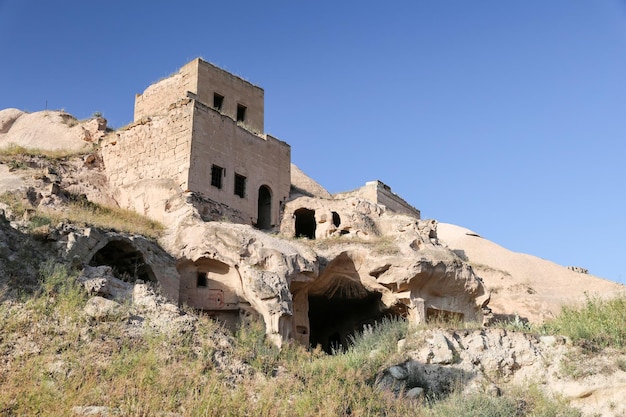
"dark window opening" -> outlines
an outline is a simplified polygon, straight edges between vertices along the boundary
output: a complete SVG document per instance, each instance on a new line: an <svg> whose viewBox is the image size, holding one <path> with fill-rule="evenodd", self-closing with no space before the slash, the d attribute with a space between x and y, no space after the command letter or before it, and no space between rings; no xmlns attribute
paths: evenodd
<svg viewBox="0 0 626 417"><path fill-rule="evenodd" d="M315 348L318 344L326 352L330 354L347 350L352 343L354 337L368 327L373 326L385 319L397 317L393 312L383 309L380 293L369 293L363 298L350 298L337 292L331 296L319 295L309 296L310 345Z"/></svg>
<svg viewBox="0 0 626 417"><path fill-rule="evenodd" d="M89 263L90 266L96 266L105 265L110 266L115 277L128 282L134 282L139 279L145 281L157 281L152 269L145 261L143 254L136 249L133 245L125 241L110 241L92 257Z"/></svg>
<svg viewBox="0 0 626 417"><path fill-rule="evenodd" d="M336 212L332 212L332 220L333 224L335 227L339 227L341 223L341 220L339 214Z"/></svg>
<svg viewBox="0 0 626 417"><path fill-rule="evenodd" d="M257 228L264 230L270 229L272 225L271 222L271 191L269 187L264 185L259 188L258 197L258 207L257 224Z"/></svg>
<svg viewBox="0 0 626 417"><path fill-rule="evenodd" d="M222 186L223 168L216 165L212 165L211 172L211 185L221 190Z"/></svg>
<svg viewBox="0 0 626 417"><path fill-rule="evenodd" d="M315 239L316 224L315 217L315 212L316 211L304 208L300 208L294 212L295 216L295 237L306 237L310 239Z"/></svg>
<svg viewBox="0 0 626 417"><path fill-rule="evenodd" d="M238 174L235 174L234 194L240 196L238 197L244 198L245 196L246 177Z"/></svg>
<svg viewBox="0 0 626 417"><path fill-rule="evenodd" d="M203 272L198 272L197 277L197 287L207 287L208 285L207 274Z"/></svg>
<svg viewBox="0 0 626 417"><path fill-rule="evenodd" d="M218 111L221 111L222 109L224 98L225 97L217 93L214 93L213 106L214 109Z"/></svg>
<svg viewBox="0 0 626 417"><path fill-rule="evenodd" d="M246 117L246 110L247 110L246 106L244 106L240 104L238 104L237 107L237 122L244 122Z"/></svg>

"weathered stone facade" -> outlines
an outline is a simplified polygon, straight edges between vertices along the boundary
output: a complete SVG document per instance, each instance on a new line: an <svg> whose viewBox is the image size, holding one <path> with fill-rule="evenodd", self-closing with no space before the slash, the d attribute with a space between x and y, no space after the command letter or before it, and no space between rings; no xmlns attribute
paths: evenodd
<svg viewBox="0 0 626 417"><path fill-rule="evenodd" d="M385 206L387 209L396 213L405 214L420 219L420 211L412 206L398 195L392 192L390 187L386 184L378 180L367 182L364 186L356 190L335 194L335 199L343 199L351 197L360 197L381 205Z"/></svg>
<svg viewBox="0 0 626 417"><path fill-rule="evenodd" d="M268 334L277 345L292 338L306 345L320 345L329 352L335 346L347 346L352 333L390 314L420 323L437 314L453 315L470 320L480 320L488 295L469 267L436 242L436 223L419 220L421 213L379 181L372 181L354 191L333 196L302 173L291 166L289 145L263 133L263 90L198 58L182 67L178 72L152 85L135 98L135 122L103 141L102 154L109 181L119 204L162 221L172 230L168 239L162 242L177 260L178 288L173 288L174 299L234 324L253 315L262 317ZM281 238L241 225L216 222L224 220L280 231ZM296 236L327 241L318 246L288 241Z"/></svg>
<svg viewBox="0 0 626 417"><path fill-rule="evenodd" d="M265 229L278 225L281 205L289 197L290 183L290 148L288 144L263 133L263 90L200 59L196 59L183 67L175 74L148 87L144 93L136 97L134 123L110 136L103 144L102 153L111 186L116 190L116 199L120 205L159 218L168 198L177 193L191 191L211 200L224 204L238 212L237 218Z"/></svg>

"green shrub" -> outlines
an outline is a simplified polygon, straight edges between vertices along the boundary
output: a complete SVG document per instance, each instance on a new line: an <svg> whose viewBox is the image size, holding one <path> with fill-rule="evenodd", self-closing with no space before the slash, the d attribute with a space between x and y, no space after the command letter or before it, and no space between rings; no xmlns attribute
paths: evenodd
<svg viewBox="0 0 626 417"><path fill-rule="evenodd" d="M496 396L484 393L465 394L455 392L442 401L435 402L425 409L424 417L474 417L478 416L483 417L538 416L545 417L580 417L581 413L567 404L564 399L550 397L545 394L535 384L525 387L515 388L501 396Z"/></svg>
<svg viewBox="0 0 626 417"><path fill-rule="evenodd" d="M544 331L551 333L559 333L567 336L588 350L592 351L607 347L622 348L626 347L626 301L626 295L608 300L588 297L584 305L580 308L570 307L563 307L559 316L544 325Z"/></svg>

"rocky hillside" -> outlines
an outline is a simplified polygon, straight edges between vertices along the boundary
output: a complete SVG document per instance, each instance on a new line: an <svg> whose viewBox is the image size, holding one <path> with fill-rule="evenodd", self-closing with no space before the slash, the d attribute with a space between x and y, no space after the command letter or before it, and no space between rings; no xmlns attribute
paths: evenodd
<svg viewBox="0 0 626 417"><path fill-rule="evenodd" d="M578 268L568 268L534 256L510 251L480 236L474 232L459 226L440 223L438 227L439 239L461 257L469 262L474 270L483 280L492 295L489 305L497 319L503 320L516 315L525 320L536 323L555 316L563 305L582 304L589 296L609 298L626 294L626 286L588 274L585 270Z"/></svg>
<svg viewBox="0 0 626 417"><path fill-rule="evenodd" d="M527 255L512 253L464 228L389 213L382 207L362 199L335 200L318 184L294 166L292 170L292 199L329 216L321 223L329 237L316 240L294 238L289 223L272 235L246 225L215 221L226 213L216 204L208 215L198 210L194 193L184 193L169 198L158 222L116 207L96 144L107 129L101 117L81 122L62 112L25 113L10 108L0 112L0 308L2 323L0 336L0 381L6 394L0 398L0 413L8 415L156 415L249 415L260 409L267 415L404 415L419 406L423 415L449 415L424 406L429 401L451 408L461 395L513 412L505 415L578 415L568 403L591 415L621 416L626 410L620 401L626 391L626 360L623 341L607 343L549 334L560 327L540 327L542 322L558 315L563 305L594 303L624 294L624 286ZM197 310L180 308L189 302L199 302L184 280L188 274L195 287L198 267L207 267L234 291L226 293L239 314L218 316L234 333L230 333ZM444 330L434 325L409 328L399 317L452 321L456 330ZM43 395L37 401L23 381L29 371ZM45 396L66 398L63 404L52 406ZM277 401L275 386L290 394ZM626 318L618 316L608 326L619 327ZM318 344L333 356L308 347ZM298 208L287 205L285 215ZM341 226L334 220L342 212Z"/></svg>

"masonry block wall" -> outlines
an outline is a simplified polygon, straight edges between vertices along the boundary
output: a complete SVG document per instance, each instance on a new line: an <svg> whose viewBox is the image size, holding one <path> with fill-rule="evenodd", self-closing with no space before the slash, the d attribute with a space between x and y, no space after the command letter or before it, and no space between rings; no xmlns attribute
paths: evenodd
<svg viewBox="0 0 626 417"><path fill-rule="evenodd" d="M150 86L135 98L135 123L109 137L103 143L102 152L110 183L118 192L118 203L149 215L146 205L155 205L155 199L147 203L146 195L133 195L142 183L148 190L150 181L167 180L173 181L179 192L192 191L200 193L207 198L241 212L245 221L263 228L270 228L279 223L281 205L289 196L291 178L290 145L263 133L264 121L264 93L262 89L201 59L195 59L181 68L178 72Z"/></svg>
<svg viewBox="0 0 626 417"><path fill-rule="evenodd" d="M225 204L244 213L249 213L251 224L257 224L259 195L262 186L271 193L271 225L278 225L280 204L288 198L291 180L290 147L285 143L270 136L259 136L251 133L237 124L231 119L200 103L196 103L194 113L194 128L188 189L199 192L211 199ZM221 168L221 183L219 187L212 183L212 171L215 167ZM236 176L240 179L243 189L236 190Z"/></svg>
<svg viewBox="0 0 626 417"><path fill-rule="evenodd" d="M185 66L181 70L169 77L161 80L150 86L141 94L137 94L135 98L134 117L134 121L138 121L149 116L162 115L166 114L169 105L187 96L187 91L194 91L195 87L195 82L193 75L190 71L184 71Z"/></svg>
<svg viewBox="0 0 626 417"><path fill-rule="evenodd" d="M187 187L192 137L190 133L192 128L194 104L192 100L187 99L171 105L166 116L155 116L148 120L142 121L117 132L113 135L107 138L102 147L102 153L111 186L116 189L123 189L141 180L158 179L173 179L183 190Z"/></svg>
<svg viewBox="0 0 626 417"><path fill-rule="evenodd" d="M191 91L197 95L198 101L216 109L221 113L236 121L238 120L238 108L244 112L241 124L254 133L264 133L264 90L207 62L198 59L188 64L197 81L196 89ZM221 106L218 110L215 102L216 97L223 97Z"/></svg>

